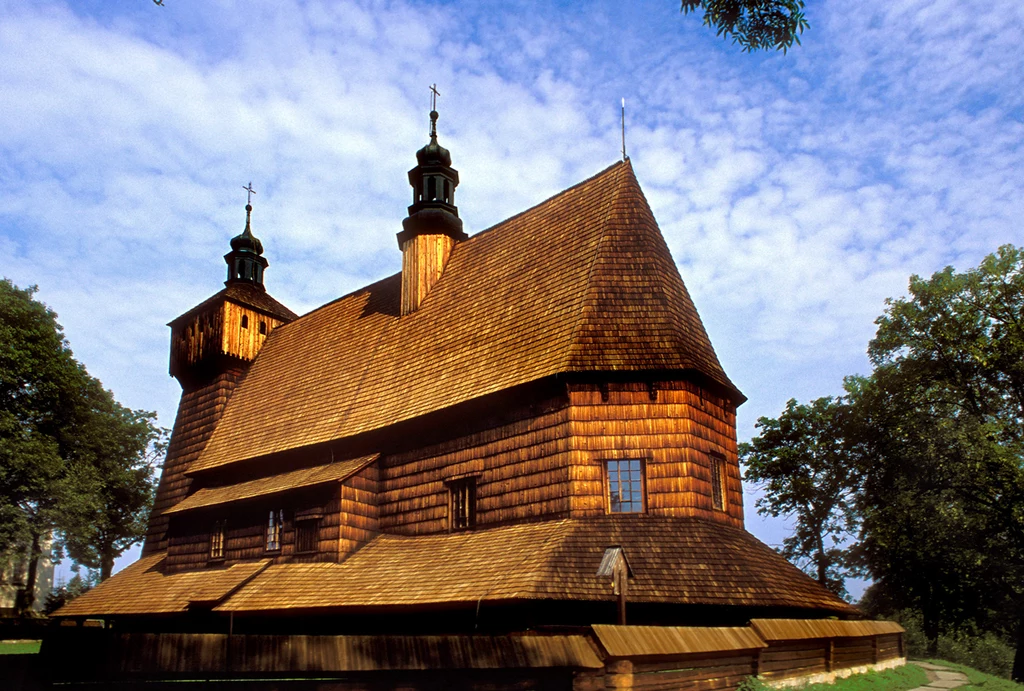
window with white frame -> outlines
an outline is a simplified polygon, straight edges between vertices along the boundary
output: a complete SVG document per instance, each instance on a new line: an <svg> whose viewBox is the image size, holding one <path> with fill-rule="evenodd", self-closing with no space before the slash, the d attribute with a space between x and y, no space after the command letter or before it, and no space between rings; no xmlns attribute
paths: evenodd
<svg viewBox="0 0 1024 691"><path fill-rule="evenodd" d="M607 487L609 500L608 509L610 513L642 513L644 509L644 492L643 461L636 459L606 460L606 469Z"/></svg>

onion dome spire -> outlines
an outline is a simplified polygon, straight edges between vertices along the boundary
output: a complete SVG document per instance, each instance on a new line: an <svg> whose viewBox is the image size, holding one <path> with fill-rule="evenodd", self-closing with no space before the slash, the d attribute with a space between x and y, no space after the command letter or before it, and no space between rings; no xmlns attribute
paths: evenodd
<svg viewBox="0 0 1024 691"><path fill-rule="evenodd" d="M451 167L451 153L437 142L437 121L439 116L436 109L430 112L430 142L416 153L418 165L408 172L409 182L413 189L413 204L407 208L409 215L403 222L403 232L399 234L399 245L403 246L404 240L422 233L441 233L460 241L467 237L463 230L463 225L454 202L455 189L459 183L458 171Z"/></svg>
<svg viewBox="0 0 1024 691"><path fill-rule="evenodd" d="M246 208L246 222L244 231L230 240L231 251L224 256L228 269L226 285L238 283L248 283L264 290L263 279L263 273L269 262L262 255L264 250L261 241L252 234L251 227L251 214L252 210L251 197L255 192L249 182L248 187L243 187L248 193Z"/></svg>

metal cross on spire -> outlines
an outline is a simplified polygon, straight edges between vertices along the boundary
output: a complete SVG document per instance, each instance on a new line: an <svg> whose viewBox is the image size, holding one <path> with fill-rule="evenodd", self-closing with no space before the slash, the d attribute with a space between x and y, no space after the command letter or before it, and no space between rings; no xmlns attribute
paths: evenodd
<svg viewBox="0 0 1024 691"><path fill-rule="evenodd" d="M432 93L432 105L431 107L432 111L436 111L436 103L437 97L441 95L437 89L436 83L430 86L430 90Z"/></svg>
<svg viewBox="0 0 1024 691"><path fill-rule="evenodd" d="M252 186L251 180L247 186L243 186L242 190L243 189L247 191L247 206L251 204L251 196L256 193Z"/></svg>

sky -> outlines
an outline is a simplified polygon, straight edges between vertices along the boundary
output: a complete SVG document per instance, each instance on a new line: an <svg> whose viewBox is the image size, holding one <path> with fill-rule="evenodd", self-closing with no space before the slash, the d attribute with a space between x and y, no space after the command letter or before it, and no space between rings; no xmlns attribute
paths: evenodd
<svg viewBox="0 0 1024 691"><path fill-rule="evenodd" d="M120 0L0 0L0 274L20 286L39 285L38 297L56 311L76 357L128 407L157 411L161 425L171 427L181 387L168 376L169 321L223 287L228 240L244 228L245 184L255 188L253 230L266 247L268 292L300 314L401 268L396 239L412 195L405 175L428 136L429 84L438 84L439 136L460 173L459 209L468 233L478 232L602 170L621 157L620 98L626 100L626 147L630 159L727 374L750 399L738 411L739 439L750 439L759 416L777 417L790 397L802 401L841 393L843 376L871 371L865 352L887 298L905 295L909 275L970 268L1002 244L1019 244L1024 200L1024 5L1017 0L807 0L808 29L790 52L745 53L670 1L334 1ZM747 529L774 546L786 536L786 522L756 516L756 488L746 488Z"/></svg>

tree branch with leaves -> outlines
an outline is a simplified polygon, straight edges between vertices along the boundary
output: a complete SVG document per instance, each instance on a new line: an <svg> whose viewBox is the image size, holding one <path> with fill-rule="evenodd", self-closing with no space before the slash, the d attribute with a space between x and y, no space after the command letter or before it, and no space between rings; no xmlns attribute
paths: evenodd
<svg viewBox="0 0 1024 691"><path fill-rule="evenodd" d="M772 49L781 50L785 53L795 44L800 44L800 34L809 26L803 12L804 0L682 0L681 11L686 14L703 10L703 23L709 27L715 27L719 36L730 37L747 52Z"/></svg>

